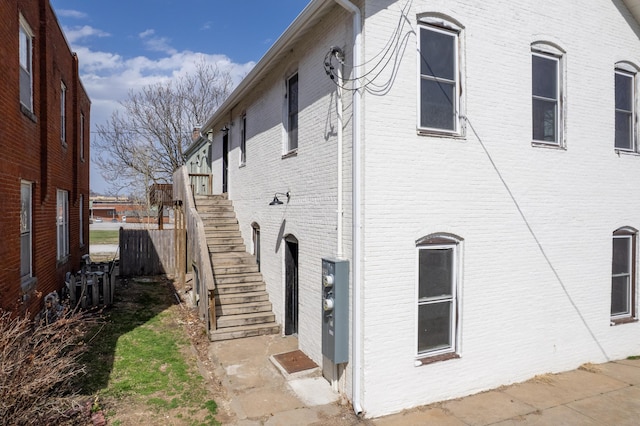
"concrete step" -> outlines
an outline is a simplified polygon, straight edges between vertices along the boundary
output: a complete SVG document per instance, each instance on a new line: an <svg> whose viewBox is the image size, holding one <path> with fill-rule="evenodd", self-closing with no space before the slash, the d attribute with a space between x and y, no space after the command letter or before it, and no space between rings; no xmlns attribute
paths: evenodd
<svg viewBox="0 0 640 426"><path fill-rule="evenodd" d="M262 290L258 292L241 293L229 294L223 294L216 297L216 304L221 306L233 304L247 303L262 302L269 301L268 294Z"/></svg>
<svg viewBox="0 0 640 426"><path fill-rule="evenodd" d="M278 334L280 330L279 326L275 323L259 324L246 326L234 327L218 330L209 333L209 337L211 341L216 341L264 335L273 334Z"/></svg>
<svg viewBox="0 0 640 426"><path fill-rule="evenodd" d="M271 312L272 308L272 304L267 301L262 301L258 302L254 302L246 303L234 304L216 305L216 316L227 315L233 315L253 313L262 312Z"/></svg>
<svg viewBox="0 0 640 426"><path fill-rule="evenodd" d="M249 282L245 283L221 284L216 284L215 291L216 297L223 294L229 294L250 293L255 292L266 291L266 286L264 282Z"/></svg>
<svg viewBox="0 0 640 426"><path fill-rule="evenodd" d="M252 283L263 283L263 278L260 272L252 272L254 273L235 274L231 274L219 277L215 277L215 282L216 286L221 285L237 284Z"/></svg>
<svg viewBox="0 0 640 426"><path fill-rule="evenodd" d="M256 324L275 323L275 315L271 312L258 312L256 313L252 313L233 315L224 315L216 319L216 325L218 330L230 327L234 327L247 326Z"/></svg>

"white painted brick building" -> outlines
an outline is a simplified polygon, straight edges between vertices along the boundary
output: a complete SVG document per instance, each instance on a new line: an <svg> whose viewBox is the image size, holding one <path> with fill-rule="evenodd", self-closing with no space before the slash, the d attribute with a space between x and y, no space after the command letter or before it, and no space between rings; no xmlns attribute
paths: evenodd
<svg viewBox="0 0 640 426"><path fill-rule="evenodd" d="M353 402L355 409L372 417L525 380L537 374L573 369L586 362L599 363L640 353L637 290L637 231L640 227L640 162L636 113L638 102L637 70L640 65L640 26L631 11L638 11L638 0L530 1L415 0L411 1L354 0L356 14L348 0L313 0L203 128L211 137L214 193L227 192L234 205L247 247L253 247L254 229L260 228L260 265L278 321L287 330L285 254L288 240L297 247L298 318L294 328L301 349L324 368L325 375ZM350 291L349 360L334 373L322 350L322 258L341 255L350 265ZM223 137L227 134L227 178L223 179ZM338 147L342 146L342 192L339 188ZM339 52L344 53L344 82L339 77ZM276 192L283 205L268 205ZM354 204L359 208L359 220L353 221ZM297 143L291 144L288 135L296 131ZM343 203L343 215L337 214L339 198ZM340 104L338 86L344 86Z"/></svg>

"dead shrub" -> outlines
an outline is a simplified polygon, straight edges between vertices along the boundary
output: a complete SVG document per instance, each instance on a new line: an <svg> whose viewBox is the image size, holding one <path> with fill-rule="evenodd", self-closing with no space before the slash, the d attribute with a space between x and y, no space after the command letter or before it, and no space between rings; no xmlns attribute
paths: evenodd
<svg viewBox="0 0 640 426"><path fill-rule="evenodd" d="M36 321L24 316L15 316L8 312L0 310L0 425L58 424L75 424L74 418L85 411L75 398L74 379L86 371L78 361L79 356L86 350L82 340L86 332L88 323L96 322L86 313L63 311L53 323L44 319Z"/></svg>

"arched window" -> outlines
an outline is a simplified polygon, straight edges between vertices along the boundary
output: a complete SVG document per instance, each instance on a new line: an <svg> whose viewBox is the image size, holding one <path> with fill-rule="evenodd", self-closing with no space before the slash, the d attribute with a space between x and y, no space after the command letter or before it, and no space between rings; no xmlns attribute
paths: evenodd
<svg viewBox="0 0 640 426"><path fill-rule="evenodd" d="M260 226L255 222L251 224L252 230L253 256L254 254L258 267L259 272L260 270Z"/></svg>
<svg viewBox="0 0 640 426"><path fill-rule="evenodd" d="M611 310L611 319L613 323L628 322L636 317L636 263L637 257L636 240L637 230L627 227L616 230L613 234L612 255Z"/></svg>
<svg viewBox="0 0 640 426"><path fill-rule="evenodd" d="M464 68L461 64L461 33L463 29L461 25L450 18L437 14L426 14L419 17L418 26L418 75L419 79L418 102L418 129L422 132L448 133L454 135L462 134L460 121L461 113L461 97L462 91L461 72Z"/></svg>
<svg viewBox="0 0 640 426"><path fill-rule="evenodd" d="M531 44L532 54L532 140L534 144L564 147L564 103L563 99L564 93L564 51L554 44L548 42L540 41Z"/></svg>
<svg viewBox="0 0 640 426"><path fill-rule="evenodd" d="M416 241L417 257L417 357L421 358L441 355L445 358L456 357L459 339L459 302L461 238L448 234L432 234Z"/></svg>
<svg viewBox="0 0 640 426"><path fill-rule="evenodd" d="M615 84L614 82L615 98L615 140L614 145L616 150L620 151L637 152L638 150L636 121L637 101L636 89L637 83L636 79L637 67L629 62L624 61L616 64L614 72Z"/></svg>

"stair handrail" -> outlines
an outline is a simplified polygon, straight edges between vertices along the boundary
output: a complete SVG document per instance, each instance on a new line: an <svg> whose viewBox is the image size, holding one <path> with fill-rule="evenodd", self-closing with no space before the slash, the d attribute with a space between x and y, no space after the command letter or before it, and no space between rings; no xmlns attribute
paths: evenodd
<svg viewBox="0 0 640 426"><path fill-rule="evenodd" d="M204 225L202 220L196 209L194 195L191 187L188 170L186 166L182 166L175 171L173 176L174 186L174 201L181 200L183 205L187 234L187 259L191 259L192 263L196 265L198 272L198 279L202 285L201 288L206 289L206 294L196 294L199 299L199 308L201 315L205 317L209 326L209 331L214 331L216 327L214 290L215 286L214 276L205 233ZM211 308L208 303L214 303ZM198 291L198 287L193 290Z"/></svg>

